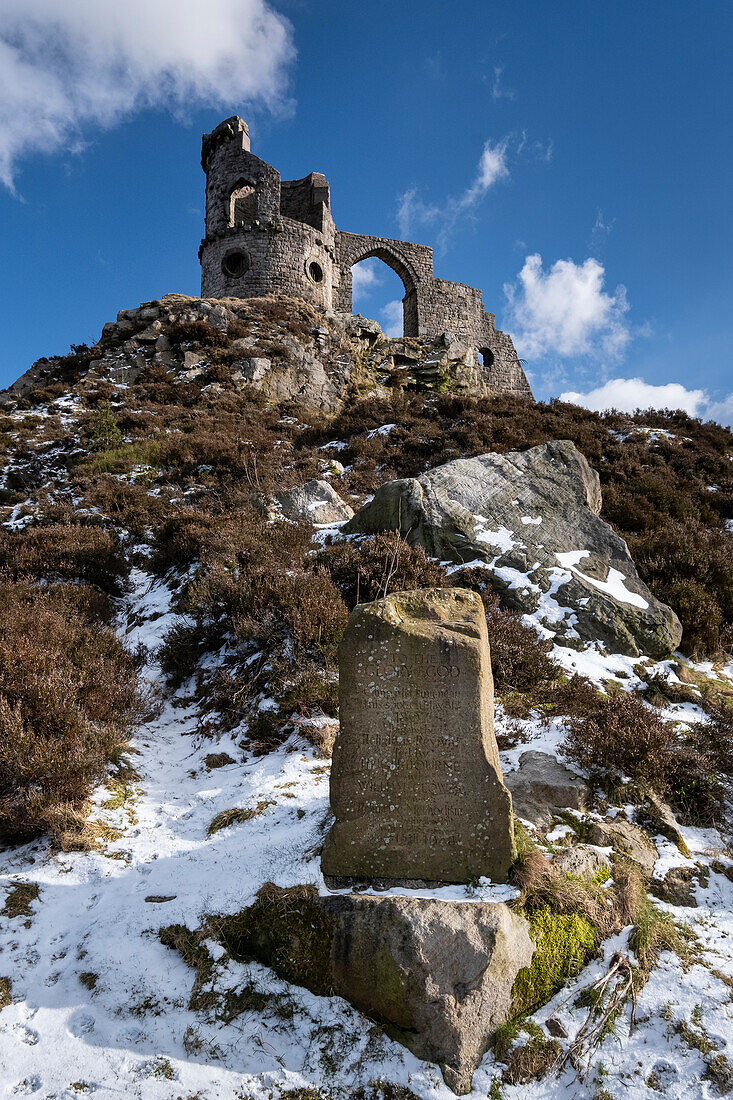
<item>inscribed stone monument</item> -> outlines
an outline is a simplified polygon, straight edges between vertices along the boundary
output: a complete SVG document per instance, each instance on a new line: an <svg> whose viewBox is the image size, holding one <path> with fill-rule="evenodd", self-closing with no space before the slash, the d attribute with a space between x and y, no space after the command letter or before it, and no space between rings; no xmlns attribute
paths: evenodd
<svg viewBox="0 0 733 1100"><path fill-rule="evenodd" d="M323 874L335 880L357 881L460 883L484 877L503 882L515 857L511 796L504 785L493 728L493 686L485 614L480 596L466 589L435 589L397 593L378 601L357 606L349 620L339 652L340 731L335 744L331 777L331 804L336 820L325 842L322 860Z"/></svg>

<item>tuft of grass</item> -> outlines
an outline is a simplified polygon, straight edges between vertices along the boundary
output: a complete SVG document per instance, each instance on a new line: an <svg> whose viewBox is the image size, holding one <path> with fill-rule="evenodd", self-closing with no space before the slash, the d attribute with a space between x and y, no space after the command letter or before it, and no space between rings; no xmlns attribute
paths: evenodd
<svg viewBox="0 0 733 1100"><path fill-rule="evenodd" d="M96 987L98 979L98 975L94 972L90 971L80 972L78 976L79 982L89 990L93 991Z"/></svg>
<svg viewBox="0 0 733 1100"><path fill-rule="evenodd" d="M152 1069L151 1076L159 1079L172 1080L175 1076L175 1071L169 1059L164 1057L159 1057L156 1061Z"/></svg>
<svg viewBox="0 0 733 1100"><path fill-rule="evenodd" d="M248 961L254 959L273 969L277 975L294 984L302 985L314 992L324 995L330 994L332 987L330 964L331 944L334 932L334 918L319 903L315 886L301 886L282 890L269 882L260 889L253 905L237 914L211 919L211 932L223 945L233 958Z"/></svg>
<svg viewBox="0 0 733 1100"><path fill-rule="evenodd" d="M562 1054L562 1047L556 1039L549 1039L542 1034L532 1036L525 1044L515 1047L507 1057L507 1068L502 1076L505 1083L512 1085L526 1084L544 1077L555 1066Z"/></svg>
<svg viewBox="0 0 733 1100"><path fill-rule="evenodd" d="M733 1090L733 1065L723 1053L717 1053L706 1058L706 1068L703 1074L703 1078L711 1083L720 1095L729 1095Z"/></svg>
<svg viewBox="0 0 733 1100"><path fill-rule="evenodd" d="M35 883L20 883L13 886L7 891L4 906L0 911L0 915L6 916L10 919L21 917L33 917L32 903L39 898L39 886Z"/></svg>
<svg viewBox="0 0 733 1100"><path fill-rule="evenodd" d="M255 807L246 809L242 808L233 808L223 811L216 815L209 825L207 831L207 836L213 836L218 832L233 825L245 822L258 816L274 803L269 800L260 800Z"/></svg>
<svg viewBox="0 0 733 1100"><path fill-rule="evenodd" d="M131 473L135 467L151 468L156 471L161 461L161 446L157 440L138 440L130 443L120 443L113 447L102 450L81 460L78 470L79 475L92 477L102 474L122 475Z"/></svg>
<svg viewBox="0 0 733 1100"><path fill-rule="evenodd" d="M10 978L5 976L0 976L0 1010L12 1004L12 983Z"/></svg>
<svg viewBox="0 0 733 1100"><path fill-rule="evenodd" d="M692 930L675 922L670 915L657 908L644 893L639 899L635 916L635 923L629 939L629 945L636 955L644 978L648 976L661 951L668 950L676 954L683 964L691 964L699 955L697 939Z"/></svg>

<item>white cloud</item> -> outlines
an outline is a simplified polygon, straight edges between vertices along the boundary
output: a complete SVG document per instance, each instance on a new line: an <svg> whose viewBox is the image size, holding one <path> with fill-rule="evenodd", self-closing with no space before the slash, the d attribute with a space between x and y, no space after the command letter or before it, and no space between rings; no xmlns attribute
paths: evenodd
<svg viewBox="0 0 733 1100"><path fill-rule="evenodd" d="M381 326L384 333L389 337L399 337L403 335L403 303L399 300L394 300L387 303L381 310Z"/></svg>
<svg viewBox="0 0 733 1100"><path fill-rule="evenodd" d="M646 383L640 378L615 378L586 393L568 391L561 394L560 399L592 410L601 411L611 409L631 413L638 409L682 409L692 416L701 416L707 402L706 391L699 389L689 390L679 383L670 383L657 385Z"/></svg>
<svg viewBox="0 0 733 1100"><path fill-rule="evenodd" d="M492 97L496 101L505 98L511 100L515 99L515 94L513 90L506 88L502 85L502 78L504 70L504 66L494 66L493 70Z"/></svg>
<svg viewBox="0 0 733 1100"><path fill-rule="evenodd" d="M462 194L448 198L442 205L425 204L415 187L409 189L400 196L397 217L400 233L403 238L409 237L413 226L420 224L428 225L441 221L439 244L444 245L459 217L463 216L482 199L490 188L501 179L508 178L510 174L507 162L509 138L496 142L486 141L479 161L475 179Z"/></svg>
<svg viewBox="0 0 733 1100"><path fill-rule="evenodd" d="M380 261L370 258L359 262L352 267L352 296L354 303L369 296L371 289L381 285L382 281L379 273Z"/></svg>
<svg viewBox="0 0 733 1100"><path fill-rule="evenodd" d="M479 163L477 176L474 182L459 200L459 205L464 208L473 205L481 199L492 185L502 179L509 177L509 170L506 162L508 141L504 140L493 144L489 141L485 143Z"/></svg>
<svg viewBox="0 0 733 1100"><path fill-rule="evenodd" d="M640 378L615 378L588 392L566 391L560 394L560 400L570 402L600 412L611 409L631 413L639 409L676 410L680 409L703 420L713 420L725 426L733 427L733 392L719 401L712 401L704 389L688 389L680 383L649 384Z"/></svg>
<svg viewBox="0 0 733 1100"><path fill-rule="evenodd" d="M720 401L712 402L707 405L704 412L704 418L713 420L725 426L733 428L733 392Z"/></svg>
<svg viewBox="0 0 733 1100"><path fill-rule="evenodd" d="M547 354L565 357L588 355L596 357L619 358L632 337L625 317L628 307L625 288L619 285L612 296L603 290L605 270L597 260L590 258L578 265L571 260L559 260L547 272L543 269L541 255L535 254L527 257L515 283L503 286L508 304L509 323L520 354L531 359Z"/></svg>
<svg viewBox="0 0 733 1100"><path fill-rule="evenodd" d="M417 189L413 187L404 192L400 198L397 213L397 219L400 233L403 238L408 237L413 226L420 223L427 224L434 222L445 212L436 206L426 205L418 194Z"/></svg>
<svg viewBox="0 0 733 1100"><path fill-rule="evenodd" d="M283 105L287 67L294 57L291 25L263 0L122 0L2 0L0 7L0 180L11 189L18 161L28 154L80 149L90 128L113 126L136 111L150 107L165 107L179 113L195 105L238 109L257 101L273 109Z"/></svg>

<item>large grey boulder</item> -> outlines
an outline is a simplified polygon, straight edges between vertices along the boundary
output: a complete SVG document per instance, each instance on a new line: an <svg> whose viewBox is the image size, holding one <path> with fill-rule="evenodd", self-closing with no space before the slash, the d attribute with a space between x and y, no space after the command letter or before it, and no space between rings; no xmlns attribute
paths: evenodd
<svg viewBox="0 0 733 1100"><path fill-rule="evenodd" d="M562 764L553 755L532 750L522 754L517 770L505 772L504 782L511 793L515 815L541 828L548 828L556 814L569 810L582 811L586 806L587 786L583 779Z"/></svg>
<svg viewBox="0 0 733 1100"><path fill-rule="evenodd" d="M311 479L305 483L275 495L284 515L293 519L302 519L315 524L327 524L340 522L350 519L354 514L353 509L344 502L327 480Z"/></svg>
<svg viewBox="0 0 733 1100"><path fill-rule="evenodd" d="M388 1034L421 1058L440 1064L446 1083L456 1094L470 1092L472 1076L497 1029L510 1016L512 987L519 971L530 964L535 949L526 920L503 903L464 902L352 894L320 898L315 888L279 889L268 884L250 909L230 919L236 935L229 937L224 919L224 941L236 957L253 958L270 966L282 977L322 995L335 993L378 1022Z"/></svg>
<svg viewBox="0 0 733 1100"><path fill-rule="evenodd" d="M513 606L529 614L561 639L599 641L614 651L633 656L645 654L659 659L675 649L681 640L681 624L671 609L655 599L638 574L625 542L599 516L601 500L599 477L571 441L553 441L526 451L456 460L417 477L385 483L344 529L348 534L400 530L410 545L422 545L431 556L454 563L486 566L492 584Z"/></svg>

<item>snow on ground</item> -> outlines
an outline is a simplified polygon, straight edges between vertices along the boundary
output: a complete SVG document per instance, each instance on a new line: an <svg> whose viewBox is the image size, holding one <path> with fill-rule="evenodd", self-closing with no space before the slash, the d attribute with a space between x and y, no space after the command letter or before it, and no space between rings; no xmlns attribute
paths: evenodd
<svg viewBox="0 0 733 1100"><path fill-rule="evenodd" d="M68 1100L87 1092L100 1098L264 1100L295 1087L352 1088L377 1078L408 1086L420 1097L447 1100L452 1096L434 1065L419 1061L339 998L321 998L281 981L262 965L233 963L217 944L208 943L216 967L212 983L221 998L207 1009L189 1007L194 975L177 952L162 946L157 929L175 923L198 928L207 915L236 912L251 903L260 885L268 879L282 886L309 882L325 893L317 852L328 824L328 766L295 737L268 757L243 757L236 732L214 743L200 733L197 709L179 693L138 731L134 763L141 776L119 800L104 788L95 792L93 817L111 828L100 851L52 854L42 842L0 854L0 895L25 882L39 886L31 917L0 914L0 976L11 978L13 1003L0 1012L0 1096L32 1096ZM635 1100L664 1093L675 1100L717 1096L714 1083L704 1079L704 1055L686 1040L683 1026L702 1017L705 1032L721 1053L733 1055L730 989L702 964L683 972L677 958L666 954L640 996L633 1035L625 1017L601 1048L585 1080L569 1068L528 1086L501 1086L503 1098L590 1099L601 1082L612 1097ZM733 883L711 870L706 884L697 887L698 909L666 909L693 924L711 967L733 978ZM159 685L155 651L174 620L167 585L134 568L131 594L119 627L131 646L145 645L152 656L146 675L153 693ZM601 682L612 677L636 683L632 661L597 650L565 650L555 646L554 657ZM723 851L716 832L683 829L693 859L689 860L660 836L658 870L709 862ZM525 740L501 754L504 767L511 770L528 747L556 753L565 733L561 719L521 722ZM399 892L462 901L509 900L513 889L482 882L474 889L451 887L436 891ZM542 1024L568 997L604 971L598 959L534 1018ZM492 1097L501 1069L488 1053L474 1076L473 1097ZM252 819L207 836L215 815L234 807L256 810ZM230 1018L220 1007L228 990L232 997L245 991L256 1006ZM585 1016L571 998L558 1013L572 1039ZM210 752L227 752L240 762L212 769L204 760ZM623 936L605 944L605 963L623 943ZM683 720L692 721L695 708L686 704ZM567 826L550 834L562 843ZM497 708L498 729L508 721Z"/></svg>

